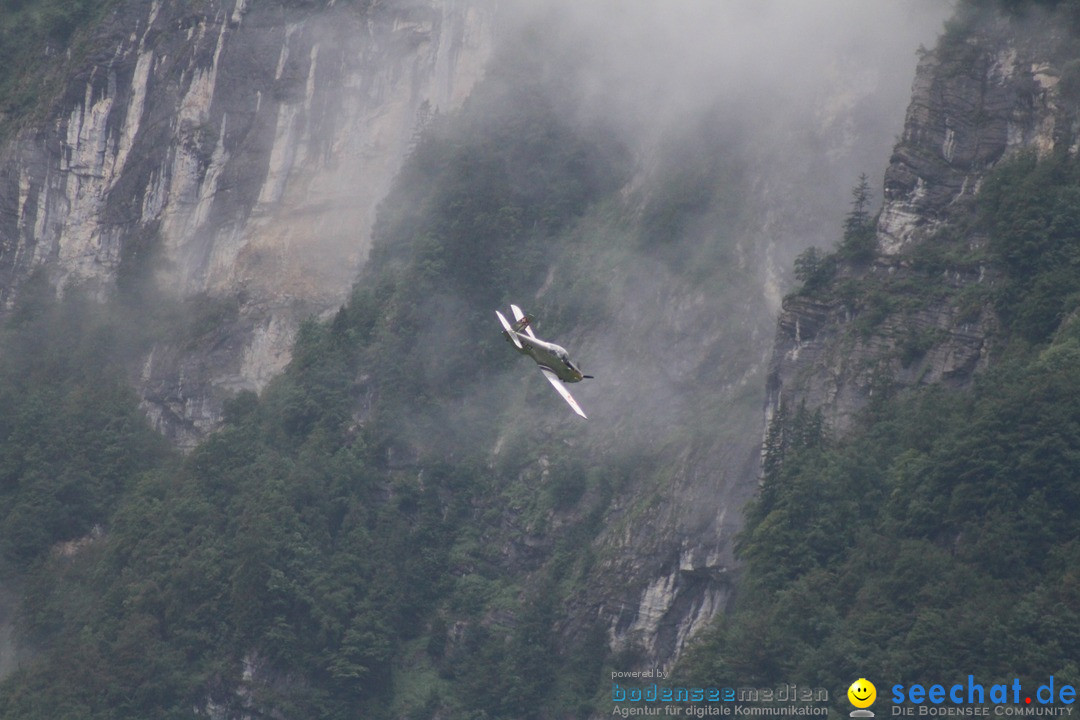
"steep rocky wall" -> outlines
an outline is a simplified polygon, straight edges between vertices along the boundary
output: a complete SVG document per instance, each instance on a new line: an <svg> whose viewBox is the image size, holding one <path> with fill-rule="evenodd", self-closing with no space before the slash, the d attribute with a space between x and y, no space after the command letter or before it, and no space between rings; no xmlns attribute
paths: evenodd
<svg viewBox="0 0 1080 720"><path fill-rule="evenodd" d="M481 72L490 49L494 13L489 6L463 0L368 3L210 0L193 9L178 0L122 3L97 35L91 61L72 79L46 125L24 133L4 151L0 173L0 298L8 305L32 268L45 267L59 286L70 279L95 283L103 289L146 266L153 269L160 285L183 297L216 298L216 322L195 343L159 344L145 360L141 381L145 409L163 431L187 445L218 422L222 396L243 388L260 388L285 362L298 320L337 306L365 253L373 211L416 131L430 114L458 104ZM621 308L619 329L637 343L621 355L637 363L641 330L654 326L645 346L667 348L660 380L699 378L702 385L678 390L697 395L701 386L733 394L760 378L768 345L769 315L779 297L778 265L786 267L792 238L821 227L817 206L833 202L806 189L851 181L859 171L864 128L851 126L854 107L873 104L876 76L853 83L850 67L842 66L818 106L758 139L760 146L748 154L759 173L749 178L755 206L736 254L742 271L763 273L764 292L743 298L753 329L737 335L755 346L753 367L736 367L717 348L736 335L722 325L732 308L718 312L714 294L666 291L637 301L667 308L659 323L652 308L634 323L632 306ZM743 428L751 437L729 445L710 436L708 446L689 448L672 461L667 484L647 507L630 498L614 514L601 581L591 587L575 619L602 617L617 648L638 647L650 661L667 662L726 603L731 591L732 538L739 526L739 510L753 490L756 417L751 406ZM624 379L625 396L640 401L640 386Z"/></svg>
<svg viewBox="0 0 1080 720"><path fill-rule="evenodd" d="M959 264L942 268L930 294L912 253L946 240L935 234L951 221L969 218L973 199L985 174L1003 159L1026 148L1043 155L1056 151L1075 152L1077 109L1062 101L1058 86L1068 64L1066 24L1061 19L1031 11L1023 16L960 14L934 50L922 52L903 131L884 176L883 206L876 225L877 257L864 267L841 266L839 275L825 292L798 293L783 300L767 382L766 422L783 406L820 409L833 430L845 432L876 392L940 383L962 388L989 362L997 322L990 305L971 300L997 279L992 267ZM987 240L968 230L962 242L974 252ZM844 297L843 283L861 288L857 298Z"/></svg>
<svg viewBox="0 0 1080 720"><path fill-rule="evenodd" d="M917 39L895 55L892 65L911 62L894 87L876 55L871 63L835 50L827 62L806 68L809 102L793 100L802 90L783 94L784 110L756 100L791 81L788 65L781 80L748 72L738 85L754 102L727 102L703 124L725 142L694 139L692 153L743 167L717 184L715 215L695 219L702 247L715 241L710 233L730 239L736 252L701 270L713 273L705 286L692 287L688 262L673 274L652 258L636 258L641 267L621 299L614 331L595 332L586 341L609 334L629 339L623 347L607 352L585 345L586 350L605 359L604 396L589 398L591 434L602 419L626 412L663 420L638 440L643 447L669 443L656 488L635 488L634 496L615 499L600 539L596 579L574 610L570 634L580 629L582 620L600 619L622 661L646 668L674 663L695 633L728 605L738 581L733 541L742 524L742 508L756 491L761 431L760 390L769 361L773 326L792 258L809 244L831 242L841 226L846 190L862 170L880 162L901 125ZM673 186L693 196L694 187L678 183L679 173L650 175L649 159L661 153L654 148L640 153L645 161L626 193L669 192ZM751 282L725 277L719 267L737 267ZM933 37L942 16L931 14L924 37ZM783 53L764 41L755 58ZM711 79L695 89L703 97L714 91ZM690 257L700 246L687 242L679 248ZM697 158L682 161L692 168Z"/></svg>
<svg viewBox="0 0 1080 720"><path fill-rule="evenodd" d="M1065 23L1044 17L1008 18L975 19L972 29L955 28L933 51L924 52L918 67L903 134L893 154L884 179L884 205L877 230L883 253L891 255L927 237L949 217L950 209L976 193L982 176L1009 152L1030 147L1043 154L1072 141L1075 112L1061 103L1056 89L1062 73L1061 46L1067 39Z"/></svg>
<svg viewBox="0 0 1080 720"><path fill-rule="evenodd" d="M0 154L0 305L10 307L24 278L35 268L44 268L59 288L69 281L88 283L106 292L120 279L151 269L159 286L181 298L204 295L229 298L233 311L227 327L182 347L159 346L146 360L141 383L145 408L161 430L185 446L218 422L223 395L245 388L258 389L285 365L298 321L339 305L365 257L375 210L420 127L432 114L458 106L482 72L492 41L494 10L474 2L297 3L214 0L196 5L178 0L128 0L117 5L94 35L88 60L75 72L43 123L24 129Z"/></svg>

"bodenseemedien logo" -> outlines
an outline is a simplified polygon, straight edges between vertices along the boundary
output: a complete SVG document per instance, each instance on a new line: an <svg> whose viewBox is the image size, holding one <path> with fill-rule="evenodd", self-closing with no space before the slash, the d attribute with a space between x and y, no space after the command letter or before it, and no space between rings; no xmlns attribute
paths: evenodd
<svg viewBox="0 0 1080 720"><path fill-rule="evenodd" d="M623 717L646 715L658 715L682 717L725 717L740 716L765 718L770 720L782 717L805 718L810 716L824 718L829 714L829 692L824 688L814 688L785 683L774 687L711 687L674 686L659 682L650 682L643 685L627 684L623 678L655 678L666 682L666 674L648 671L612 672L611 714Z"/></svg>
<svg viewBox="0 0 1080 720"><path fill-rule="evenodd" d="M874 702L876 698L876 688L873 683L864 678L860 678L852 683L848 690L848 698L851 703L857 709L848 714L853 718L861 718L874 717L874 713L868 709Z"/></svg>

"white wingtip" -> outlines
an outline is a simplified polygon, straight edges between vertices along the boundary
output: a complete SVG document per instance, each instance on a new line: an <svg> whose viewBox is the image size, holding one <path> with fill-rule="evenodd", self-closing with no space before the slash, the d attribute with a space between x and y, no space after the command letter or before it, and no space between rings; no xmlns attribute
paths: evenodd
<svg viewBox="0 0 1080 720"><path fill-rule="evenodd" d="M588 419L587 416L570 393L559 379L555 373L546 367L541 366L540 369L544 375L555 389L566 401L572 408L575 412L583 418Z"/></svg>

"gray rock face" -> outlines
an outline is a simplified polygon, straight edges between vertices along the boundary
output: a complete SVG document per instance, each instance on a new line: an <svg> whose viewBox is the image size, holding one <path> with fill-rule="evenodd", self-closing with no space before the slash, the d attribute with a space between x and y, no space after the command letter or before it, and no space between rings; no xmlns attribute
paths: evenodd
<svg viewBox="0 0 1080 720"><path fill-rule="evenodd" d="M989 362L990 338L997 322L989 308L979 307L974 310L954 300L924 303L912 296L912 310L893 313L871 328L858 325L858 319L876 311L864 303L854 309L839 300L793 296L785 300L778 322L776 340L767 382L766 422L783 404L794 409L803 403L811 410L820 409L832 430L842 433L850 429L859 412L879 393L928 384L941 384L963 387ZM887 277L893 288L913 275L911 268L885 260L874 266L870 279ZM956 274L950 280L956 289L984 281L985 277Z"/></svg>
<svg viewBox="0 0 1080 720"><path fill-rule="evenodd" d="M966 385L987 365L996 322L991 308L973 290L994 284L995 275L988 267L947 267L934 284L943 291L932 297L925 297L926 280L913 269L912 251L934 240L934 233L950 220L971 212L971 202L985 174L1003 159L1026 148L1042 155L1061 149L1074 152L1075 108L1062 100L1058 87L1064 61L1062 23L1052 17L1031 15L1022 21L1000 17L961 18L935 50L922 53L902 136L894 151L884 178L884 203L876 228L880 254L869 267L859 270L843 269L829 292L789 296L782 305L767 383L766 420L782 405L820 409L832 429L843 433L878 391L929 384ZM853 278L864 288L858 298L841 298L840 286ZM976 250L986 239L973 234L964 241Z"/></svg>
<svg viewBox="0 0 1080 720"><path fill-rule="evenodd" d="M158 347L146 361L142 379L143 404L162 431L185 446L218 423L223 396L242 388L259 389L285 365L298 320L338 306L366 256L375 206L382 198L419 128L434 113L460 104L481 72L491 47L492 11L466 1L374 4L250 3L246 0L212 0L197 7L178 0L130 1L119 4L95 35L87 62L72 76L44 122L22 132L0 152L0 304L9 308L23 279L35 268L45 268L58 287L80 281L106 292L125 277L152 266L158 286L179 297L228 297L237 310L226 333L210 333L195 347Z"/></svg>
<svg viewBox="0 0 1080 720"><path fill-rule="evenodd" d="M197 5L177 0L124 0L97 34L90 60L70 81L44 124L26 131L0 152L0 302L9 307L24 277L35 268L45 268L59 288L67 281L90 282L106 292L129 274L150 266L159 285L182 299L209 305L216 317L192 342L161 343L146 357L139 380L145 410L161 430L182 445L190 445L219 422L223 397L243 388L258 389L285 365L298 321L337 307L365 256L374 211L415 135L432 113L458 105L480 75L492 45L494 14L489 5L464 0L391 2L208 0ZM639 507L615 508L601 576L572 619L603 619L616 648L638 647L651 662L669 663L730 598L740 508L754 491L756 401L748 401L742 443L689 448L673 460L667 484L642 516ZM855 109L879 84L873 72L854 83L846 66L817 106L788 127L782 122L750 155L754 165L772 169L749 180L758 203L734 261L746 272L762 272L763 293L745 299L752 328L735 335L708 296L656 297L656 305L670 307L670 317L648 336L670 351L673 378L704 377L711 391L736 395L761 378L769 331L792 238L818 234L807 205L832 205L832 198L805 191L833 173L851 179L860 128L847 127ZM793 315L797 348L825 340L838 310L805 308L817 324ZM729 357L715 350L720 337L737 337L754 347L754 367L730 369ZM620 327L625 334L636 332L629 308L623 310ZM948 313L927 316L927 324L950 322ZM803 133L808 121L823 126L822 132ZM914 194L899 192L897 202L914 202ZM817 149L804 155L794 150L809 143ZM823 363L839 361L822 350Z"/></svg>
<svg viewBox="0 0 1080 720"><path fill-rule="evenodd" d="M893 254L928 237L947 218L952 209L974 195L984 174L1010 152L1030 147L1044 154L1068 141L1074 113L1060 103L1056 87L1062 73L1056 50L1064 40L1063 24L1045 19L1026 27L1002 18L981 21L962 38L946 37L937 49L923 53L917 70L903 134L892 156L884 181L884 207L878 225L878 237L884 254Z"/></svg>

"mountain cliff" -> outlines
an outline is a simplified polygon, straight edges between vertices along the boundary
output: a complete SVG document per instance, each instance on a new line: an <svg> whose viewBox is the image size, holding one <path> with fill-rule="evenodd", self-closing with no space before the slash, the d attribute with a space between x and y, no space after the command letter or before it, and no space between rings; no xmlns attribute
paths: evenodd
<svg viewBox="0 0 1080 720"><path fill-rule="evenodd" d="M985 177L997 164L1026 150L1043 157L1075 150L1076 105L1071 96L1074 70L1069 23L1050 19L1037 8L1022 16L983 17L966 5L936 49L922 52L902 136L895 148L884 178L884 201L874 227L874 257L853 260L843 253L811 271L802 290L784 299L767 384L767 419L783 407L821 410L827 423L840 433L848 430L859 413L877 393L931 384L965 387L988 365L999 322L988 295L999 280L999 270L983 252L988 239L982 227L964 228Z"/></svg>
<svg viewBox="0 0 1080 720"><path fill-rule="evenodd" d="M375 210L416 136L431 116L458 107L480 75L492 47L492 11L474 3L249 3L245 0L199 3L156 1L110 3L101 20L81 38L80 55L35 116L4 145L0 163L0 300L9 309L23 280L35 269L44 270L56 286L90 283L103 294L138 283L151 273L155 287L173 299L209 298L225 308L228 328L185 345L159 341L145 360L138 383L144 406L159 430L187 448L220 422L223 399L242 389L260 389L285 366L299 321L340 306L366 254Z"/></svg>
<svg viewBox="0 0 1080 720"><path fill-rule="evenodd" d="M4 571L25 588L10 658L0 717L105 716L535 717L604 714L605 681L612 673L670 664L736 595L734 547L744 505L759 488L760 406L774 317L791 260L810 243L828 243L842 225L846 190L868 162L878 164L898 124L909 77L893 82L914 48L897 23L882 35L879 11L776 5L757 20L711 2L681 12L598 12L591 3L524 4L515 18L475 4L338 2L113 3L71 53L74 75L6 147L2 222L7 312L0 391L9 408L0 447ZM491 311L514 300L538 317L537 332L565 344L595 381L574 388L591 419L575 425L538 374L503 344ZM834 333L832 283L845 280L856 305L868 272L890 277L888 256L856 254L791 301L821 306L818 326L795 317L796 362L816 353L806 332ZM815 382L810 365L773 385L779 408ZM182 456L161 446L133 412L130 384L153 425L189 452ZM787 64L782 49L806 32L816 49ZM923 212L897 175L896 200ZM913 134L908 165L927 175ZM923 324L961 322L931 307ZM870 28L878 28L872 63L862 62ZM918 333L911 361L933 353ZM936 76L925 57L918 82ZM864 33L832 35L850 24Z"/></svg>
<svg viewBox="0 0 1080 720"><path fill-rule="evenodd" d="M1077 7L1075 3L967 3L961 4L935 49L922 53L904 130L885 174L883 209L875 216L866 211L864 191L857 189L843 234L832 252L807 251L795 263L802 286L784 300L768 381L762 489L748 506L739 548L743 574L735 610L703 633L681 664L686 682L769 686L793 680L842 692L853 677L871 677L881 684L932 682L948 677L1013 678L1029 689L1050 675L1076 682L1077 634L1055 630L1076 623L1076 457L1080 412L1076 397L1078 253L1077 152Z"/></svg>

